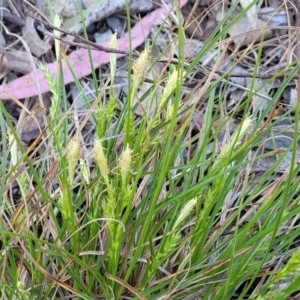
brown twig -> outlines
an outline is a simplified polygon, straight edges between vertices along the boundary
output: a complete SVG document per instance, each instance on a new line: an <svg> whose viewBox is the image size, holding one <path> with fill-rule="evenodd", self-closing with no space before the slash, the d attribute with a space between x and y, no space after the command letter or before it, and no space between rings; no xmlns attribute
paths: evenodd
<svg viewBox="0 0 300 300"><path fill-rule="evenodd" d="M103 51L103 52L121 54L129 55L129 52L127 51L120 50L107 47L104 47L98 44L85 39L78 34L74 32L69 32L64 30L34 16L34 14L28 10L25 11L25 12L27 16L31 17L31 18L53 30L56 30L64 34L73 36L83 42L81 43L73 42L66 39L62 37L56 35L46 29L42 26L41 25L37 26L37 29L45 35L61 41L62 42L72 46L75 46L83 48L88 48L88 46L96 50Z"/></svg>
<svg viewBox="0 0 300 300"><path fill-rule="evenodd" d="M3 19L9 22L17 25L21 27L25 25L25 20L21 18L17 15L6 10L2 9L0 11L0 18L4 17L3 18Z"/></svg>
<svg viewBox="0 0 300 300"><path fill-rule="evenodd" d="M278 69L272 72L268 73L255 73L247 72L239 73L227 71L228 72L217 70L212 71L212 69L212 67L208 66L198 65L196 66L195 66L194 70L205 75L209 75L213 72L217 75L223 77L229 77L250 78L269 79L273 77L280 78L284 77L288 74L286 72L288 71L287 67ZM177 65L178 61L174 59L170 61L166 61L165 59L162 59L158 61L162 63L168 62ZM288 67L293 68L293 64ZM187 62L186 64L187 68L189 65ZM298 78L298 75L295 75L295 78Z"/></svg>
<svg viewBox="0 0 300 300"><path fill-rule="evenodd" d="M218 75L224 77L226 76L244 78L251 78L268 79L274 77L284 77L287 75L284 71L288 71L284 68L282 68L270 73L252 73L248 72L242 73L232 73L229 71L226 72L217 70L213 71ZM211 72L212 68L208 66L203 66L201 65L196 67L196 70L198 70L206 75ZM296 78L300 77L296 75ZM282 72L284 72L285 73L279 74Z"/></svg>
<svg viewBox="0 0 300 300"><path fill-rule="evenodd" d="M297 81L298 86L297 93L297 99L299 104L300 102L300 69L299 65L300 53L300 42L299 35L297 35L297 39L296 41L297 43L295 47L295 54L297 59L298 71L298 83ZM295 24L298 29L300 26L300 0L294 0L292 3L294 7L296 21Z"/></svg>

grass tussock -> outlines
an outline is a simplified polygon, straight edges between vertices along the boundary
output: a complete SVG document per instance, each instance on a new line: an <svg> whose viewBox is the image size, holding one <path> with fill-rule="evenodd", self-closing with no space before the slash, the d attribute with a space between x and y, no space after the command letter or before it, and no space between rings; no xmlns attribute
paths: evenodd
<svg viewBox="0 0 300 300"><path fill-rule="evenodd" d="M46 126L39 138L27 148L23 146L18 133L22 128L13 123L4 105L0 103L0 121L2 148L0 189L2 197L0 227L0 288L3 299L142 299L292 299L299 290L299 184L297 159L299 106L283 109L276 102L297 71L292 71L273 93L266 107L254 106L252 101L277 75L258 86L254 71L251 85L241 102L228 109L228 92L232 87L230 83L230 70L224 75L211 71L197 89L186 89L186 83L209 50L222 48L228 30L247 11L243 11L230 21L224 19L199 53L188 65L184 57L185 38L183 28L178 16L177 35L172 42L178 49L176 61L170 59L164 67L164 72L141 97L139 91L154 67L154 60L151 56L153 45L143 51L128 70L128 96L121 105L115 83L117 68L116 54L111 54L110 77L101 84L91 104L80 82L75 81L83 94L88 108L79 112L75 105L69 105L62 74L55 79L46 67L41 67L52 94L52 103L48 114L44 115ZM272 133L274 126L292 115L295 122L289 129L294 139L287 149L277 148L271 151L261 151L266 136ZM270 157L277 160L264 169L259 167ZM60 44L56 43L57 65L61 64ZM83 129L93 123L94 132L89 136ZM111 47L118 48L115 35L111 42ZM262 56L263 40L256 48ZM215 59L215 72L220 62L220 56ZM260 61L259 56L253 68L257 71ZM135 113L137 109L143 111L142 116ZM17 197L13 191L16 186L19 191Z"/></svg>

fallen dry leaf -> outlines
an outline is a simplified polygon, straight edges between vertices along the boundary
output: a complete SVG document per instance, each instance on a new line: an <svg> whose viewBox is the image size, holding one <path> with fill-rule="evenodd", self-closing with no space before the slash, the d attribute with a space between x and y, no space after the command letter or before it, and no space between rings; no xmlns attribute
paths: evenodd
<svg viewBox="0 0 300 300"><path fill-rule="evenodd" d="M257 22L254 26L258 29L262 29L264 30L256 31L251 31L254 25L249 20L246 16L243 16L236 24L230 28L229 33L232 38L234 38L234 42L236 46L243 46L251 44L254 41L259 41L263 35L264 40L265 39L269 39L272 35L272 31L269 27L265 27L265 22L257 18ZM244 33L247 32L247 34ZM239 37L237 38L234 37Z"/></svg>
<svg viewBox="0 0 300 300"><path fill-rule="evenodd" d="M47 43L46 43L42 40L41 39L35 29L34 24L34 19L27 17L26 20L25 25L26 26L22 27L22 31L23 35L22 36L28 45L32 53L33 54L38 57L46 53L51 49L51 45Z"/></svg>
<svg viewBox="0 0 300 300"><path fill-rule="evenodd" d="M126 9L127 1L129 6L130 12L145 12L149 11L154 8L154 6L153 1L147 0L129 0L131 1L123 0L116 0L112 1L104 1L106 2L100 4L86 17L85 22L85 26L88 26L93 23L104 19L107 17L112 15L118 12L125 11L126 11ZM88 1L91 2L93 1Z"/></svg>
<svg viewBox="0 0 300 300"><path fill-rule="evenodd" d="M44 118L46 114L46 110L45 109L40 107L38 103L38 101L36 101L36 106L33 107L30 114L26 119L22 128L21 133L21 141L23 142L24 146L29 146L40 134L44 128L45 126L44 122ZM47 107L51 106L50 105L50 101L47 101ZM51 98L46 98L49 99Z"/></svg>
<svg viewBox="0 0 300 300"><path fill-rule="evenodd" d="M5 50L0 49L0 53L1 57L3 54L3 58L2 63L4 67L12 71L23 74L26 74L32 71L32 68L30 60L27 54L23 51L11 50L3 51ZM38 66L38 60L33 57L34 58L32 58L36 66Z"/></svg>
<svg viewBox="0 0 300 300"><path fill-rule="evenodd" d="M40 69L37 69L37 81L35 78L34 71L7 84L0 86L0 95L3 100L12 98L21 99L34 96L38 94L37 84L39 84L41 93L49 92L49 88ZM170 6L160 8L150 13L146 16L131 29L130 36L127 32L118 40L119 50L129 51L131 49L135 49L143 43L145 39L150 33L152 26L158 24L163 21L165 17L170 11ZM92 72L89 60L89 56L86 49L80 49L73 52L68 56L68 60L77 78L80 79L85 76L88 76ZM103 65L109 63L110 60L109 53L100 51L92 50L91 55L95 69ZM72 83L74 79L65 61L63 61L62 64L64 79L65 84ZM56 62L46 65L54 75L56 78L57 72L57 63ZM109 47L110 40L100 44L105 47ZM189 0L180 0L180 6L185 5ZM124 56L124 54L118 54L118 58Z"/></svg>
<svg viewBox="0 0 300 300"><path fill-rule="evenodd" d="M255 30L256 28L258 16L257 18L257 6L255 5L253 5L253 1L251 0L240 0L240 1L242 8L246 9L250 6L252 7L247 11L246 15L248 19L250 24L251 24L251 28Z"/></svg>
<svg viewBox="0 0 300 300"><path fill-rule="evenodd" d="M81 13L83 13L86 27L95 22L99 22L116 13L121 12L126 12L126 8L128 4L131 13L149 12L158 6L151 0L112 0L114 1L108 0L103 1L95 0L81 0L81 6L82 12L80 12L80 6L77 0L55 0L51 2L51 10L59 15L64 18L65 28L70 28L70 31L74 31L78 32L82 29L81 18ZM48 15L49 15L49 9L47 9L47 0L38 0L38 8Z"/></svg>

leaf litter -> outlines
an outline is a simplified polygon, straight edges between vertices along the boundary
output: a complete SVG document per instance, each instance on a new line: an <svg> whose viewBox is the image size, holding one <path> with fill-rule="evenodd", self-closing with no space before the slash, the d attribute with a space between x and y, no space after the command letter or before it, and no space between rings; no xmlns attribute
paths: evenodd
<svg viewBox="0 0 300 300"><path fill-rule="evenodd" d="M255 62L259 49L258 42L263 41L262 56L258 72L271 75L280 67L286 67L290 62L294 54L290 52L289 14L280 1L269 1L269 5L262 7L254 6L228 32L228 40L216 45L215 49L210 49L201 61L202 66L207 67L210 73L212 69L230 73L225 81L220 81L218 87L220 98L225 94L228 102L220 114L220 120L212 125L212 135L216 133L216 139L207 146L207 155L213 155L231 140L239 125L239 115L230 122L221 123L231 111L243 103L253 85L260 95L253 95L251 110L267 110L269 103L270 95L274 94L281 82L278 78L274 80L256 78L254 81L248 76L235 77L234 74L255 74ZM49 99L46 95L50 91L37 62L43 62L53 74L57 74L56 63L53 59L51 39L47 37L40 37L36 29L34 20L27 16L19 33L29 46L35 66L34 71L26 53L13 46L14 41L7 39L6 44L12 43L12 47L2 46L2 73L6 75L1 77L0 96L6 102L27 99L24 103L28 111L28 118L23 109L17 124L23 142L29 144L40 135L44 128L44 110L39 105L36 97L40 90L45 100L45 106L49 108ZM130 43L128 33L121 32L122 22L118 15L125 11L126 1L109 1L98 6L94 1L82 1L86 12L85 25L91 27L100 40L105 28L108 38L117 27L119 33L118 46L120 50L142 49L146 39L154 37L156 26L162 23L165 17L169 13L170 7L162 1L154 7L153 1L129 1L132 14L136 12L146 12L145 16L135 19L135 24L131 30ZM257 148L249 152L249 160L254 162L248 165L252 173L249 182L249 191L259 180L260 174L271 168L278 160L280 154L288 151L278 165L271 189L291 165L292 153L289 149L293 140L294 121L293 116L284 114L290 106L296 106L296 82L292 80L279 98L282 112L270 129L257 143ZM229 8L221 4L214 5L213 1L186 1L181 1L183 17L186 22L186 62L191 61L201 50L217 26L223 19ZM208 75L196 70L186 80L182 90L184 107L188 107L197 102L197 111L193 117L186 139L188 146L185 155L186 162L190 160L196 155L197 147L194 142L205 126L205 113L208 99L201 89ZM154 48L157 53L153 55L158 61L149 77L150 83L145 82L140 88L136 101L137 105L140 98L151 86L152 82L164 75L163 61L176 57L177 46L171 44L166 54L159 53L166 48L165 38L172 40L172 24L164 24L164 33L159 34ZM87 49L70 50L66 58L72 67L78 79L83 79L92 73ZM74 79L65 61L63 62L64 83L70 86L74 107L74 117L78 129L80 116L79 111L85 106L84 99L80 99L75 87L70 85ZM66 25L78 17L77 1L55 1L53 7L64 17ZM126 94L127 58L125 54L117 54L119 67L116 78L120 94ZM109 74L109 53L91 49L91 55L95 68L101 68ZM220 224L225 222L229 210L234 208L240 193L241 186L237 185L236 189L231 191L222 212ZM102 21L114 15L117 19L118 27L111 23L99 30L94 23ZM68 29L79 33L82 29L82 24L77 23ZM7 80L6 76L8 71L18 75L17 79ZM143 115L144 111L143 106L137 106L136 115ZM46 13L43 1L37 1L38 7ZM255 208L251 207L248 213L244 215L242 221L246 220ZM269 192L263 191L258 202L262 202ZM6 22L7 30L15 30L16 26ZM240 7L247 7L251 1L243 0ZM100 41L99 44L109 48L109 41ZM297 151L295 163L300 163L300 155ZM203 84L194 91L193 87L203 80ZM269 154L264 157L257 160L258 154ZM218 48L222 49L221 57L217 57ZM215 79L211 78L206 83L208 87ZM88 142L93 136L93 129L89 134ZM232 19L239 10L235 10L231 16ZM150 114L156 109L154 102ZM143 105L148 106L147 98ZM89 12L89 7L93 7L93 11ZM222 130L217 129L223 123Z"/></svg>

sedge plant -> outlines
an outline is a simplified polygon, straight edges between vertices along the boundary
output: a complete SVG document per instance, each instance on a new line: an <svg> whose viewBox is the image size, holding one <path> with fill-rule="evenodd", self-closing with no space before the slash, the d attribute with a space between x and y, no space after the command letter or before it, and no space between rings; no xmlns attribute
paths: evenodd
<svg viewBox="0 0 300 300"><path fill-rule="evenodd" d="M299 166L290 163L282 173L282 166L291 157L295 160L297 150L299 105L284 112L276 107L277 99L291 81L296 71L290 73L275 92L264 109L251 109L252 98L258 95L266 84L252 85L244 101L229 111L226 108L226 93L230 85L230 75L211 74L203 86L199 98L191 91L184 99L184 84L208 50L221 46L230 28L246 14L247 8L231 18L236 2L198 54L187 66L184 54L185 37L180 11L174 8L177 15L176 36L172 42L178 49L176 64L168 62L162 75L140 99L138 92L156 62L152 57L152 45L145 48L128 69L128 92L122 104L115 85L117 74L117 55L110 54L110 76L94 85L100 87L76 128L72 118L75 107L69 104L62 71L62 58L70 66L57 41L55 47L59 73L56 79L46 67L40 66L52 94L52 102L46 121L44 135L27 149L23 146L18 133L4 105L0 102L0 125L2 153L0 186L2 195L0 229L1 242L0 257L0 286L3 299L68 299L73 296L82 299L267 299L288 299L298 292L299 268L299 253L296 244L299 233ZM275 126L291 115L295 116L294 138L289 147L266 152L259 151L264 137L272 133ZM195 115L200 108L204 119L195 136L189 136ZM271 157L276 157L275 162L259 174L253 172L252 167ZM91 119L94 123L93 134L88 143L82 130ZM225 136L234 120L239 120L235 130L220 142L220 137ZM263 48L261 43L254 68L257 72ZM18 201L13 198L13 183L20 191ZM136 114L136 105L144 105L144 116ZM111 48L118 48L116 34L111 37ZM83 87L73 72L76 87ZM155 99L161 99L152 111Z"/></svg>

